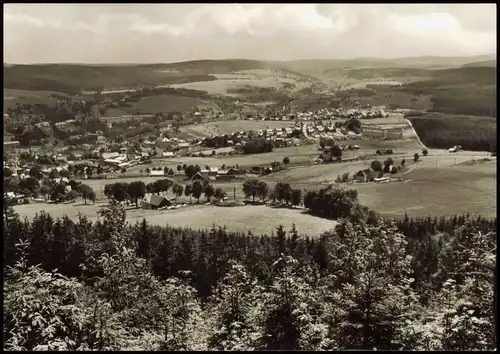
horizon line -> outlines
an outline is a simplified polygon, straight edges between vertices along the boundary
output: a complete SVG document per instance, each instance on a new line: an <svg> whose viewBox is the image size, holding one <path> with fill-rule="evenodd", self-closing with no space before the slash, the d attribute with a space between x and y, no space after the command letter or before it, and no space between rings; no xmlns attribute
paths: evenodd
<svg viewBox="0 0 500 354"><path fill-rule="evenodd" d="M155 65L176 64L200 61L249 61L272 62L280 62L284 63L288 62L309 61L338 61L361 60L372 60L385 61L409 59L428 58L470 58L486 56L494 56L496 60L496 53L485 53L487 54L467 55L444 56L436 55L427 55L403 57L384 58L382 57L362 57L340 58L308 58L300 59L282 60L260 59L231 58L219 59L196 59L180 61L150 62L114 62L116 63L108 62L59 62L29 63L16 63L12 62L10 63L4 62L4 66L21 65Z"/></svg>

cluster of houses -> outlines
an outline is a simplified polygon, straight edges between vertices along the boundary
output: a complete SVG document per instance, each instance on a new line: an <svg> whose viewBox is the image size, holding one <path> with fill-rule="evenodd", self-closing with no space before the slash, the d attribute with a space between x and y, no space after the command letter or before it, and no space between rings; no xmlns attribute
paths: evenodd
<svg viewBox="0 0 500 354"><path fill-rule="evenodd" d="M361 134L357 134L349 130L342 126L338 127L331 123L326 124L320 123L307 125L306 130L308 136L312 138L317 140L321 138L332 138L336 140L346 140L348 139L353 140L361 138Z"/></svg>
<svg viewBox="0 0 500 354"><path fill-rule="evenodd" d="M376 118L382 118L388 116L382 107L371 107L373 108L361 109L344 109L340 108L338 109L326 108L314 111L302 112L297 113L296 116L298 119L306 121L312 121L330 119L346 119L355 118L359 119Z"/></svg>
<svg viewBox="0 0 500 354"><path fill-rule="evenodd" d="M236 167L227 167L225 168L211 167L207 169L203 169L192 176L191 180L208 180L225 181L229 181L237 179L243 179L247 171L240 169Z"/></svg>
<svg viewBox="0 0 500 354"><path fill-rule="evenodd" d="M295 138L293 137L302 135L302 127L300 123L289 127L277 128L272 129L270 128L251 131L242 131L229 134L214 135L210 137L206 137L198 143L205 146L207 141L218 138L222 139L227 138L227 145L236 149L242 148L246 142L252 138L258 137L259 138L265 138L273 142L274 147L301 146L301 139ZM193 153L197 156L198 153Z"/></svg>
<svg viewBox="0 0 500 354"><path fill-rule="evenodd" d="M248 117L247 120L278 121L289 121L293 120L310 121L329 119L345 119L356 118L360 119L381 118L386 117L387 113L384 111L384 107L371 107L363 109L325 108L312 111L298 112L281 112L281 114L268 114L262 118L261 116L255 117Z"/></svg>

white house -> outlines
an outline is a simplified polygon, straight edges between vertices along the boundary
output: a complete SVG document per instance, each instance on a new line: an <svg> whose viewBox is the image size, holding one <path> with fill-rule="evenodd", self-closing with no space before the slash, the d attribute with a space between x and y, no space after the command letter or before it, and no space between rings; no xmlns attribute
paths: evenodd
<svg viewBox="0 0 500 354"><path fill-rule="evenodd" d="M155 177L165 176L164 175L164 171L162 170L159 171L155 170L151 170L150 175L150 176Z"/></svg>
<svg viewBox="0 0 500 354"><path fill-rule="evenodd" d="M169 151L165 151L162 153L162 157L171 158L175 157L175 156L174 152Z"/></svg>
<svg viewBox="0 0 500 354"><path fill-rule="evenodd" d="M117 152L112 152L108 153L104 153L103 152L102 157L104 160L111 159L115 159L119 157L121 155Z"/></svg>

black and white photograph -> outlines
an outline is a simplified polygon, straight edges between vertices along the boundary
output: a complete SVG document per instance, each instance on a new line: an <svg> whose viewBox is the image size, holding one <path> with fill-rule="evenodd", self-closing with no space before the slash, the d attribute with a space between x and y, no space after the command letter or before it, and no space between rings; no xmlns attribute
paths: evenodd
<svg viewBox="0 0 500 354"><path fill-rule="evenodd" d="M269 350L302 351L442 351L496 351L497 156L496 90L497 4L185 3L3 3L3 11L3 350L8 351L241 351Z"/></svg>

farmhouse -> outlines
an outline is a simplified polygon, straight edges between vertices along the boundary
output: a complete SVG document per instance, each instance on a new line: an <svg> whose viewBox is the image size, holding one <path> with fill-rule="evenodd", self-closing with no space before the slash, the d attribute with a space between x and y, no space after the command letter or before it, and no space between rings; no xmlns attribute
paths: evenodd
<svg viewBox="0 0 500 354"><path fill-rule="evenodd" d="M373 181L375 177L375 172L369 169L365 169L367 170L362 170L355 174L354 177L355 181L359 183L370 182L368 181Z"/></svg>
<svg viewBox="0 0 500 354"><path fill-rule="evenodd" d="M161 170L152 170L151 169L150 176L154 177L158 177L163 176L165 175L163 170L159 169Z"/></svg>
<svg viewBox="0 0 500 354"><path fill-rule="evenodd" d="M178 143L177 147L180 148L187 148L191 145L189 143L185 142L182 142Z"/></svg>
<svg viewBox="0 0 500 354"><path fill-rule="evenodd" d="M211 167L208 171L208 175L214 176L218 174L219 171L217 167ZM202 173L204 172L203 170Z"/></svg>
<svg viewBox="0 0 500 354"><path fill-rule="evenodd" d="M175 157L175 153L170 151L165 151L162 153L162 157L168 158L172 158Z"/></svg>
<svg viewBox="0 0 500 354"><path fill-rule="evenodd" d="M170 201L166 198L165 197L153 194L150 194L146 195L142 202L142 209L156 209L171 205Z"/></svg>
<svg viewBox="0 0 500 354"><path fill-rule="evenodd" d="M111 159L115 159L119 157L121 155L117 152L112 152L108 153L104 153L103 152L102 157L104 160Z"/></svg>
<svg viewBox="0 0 500 354"><path fill-rule="evenodd" d="M195 180L204 180L208 178L203 174L200 172L198 172L194 175L193 175L191 179L194 181Z"/></svg>

